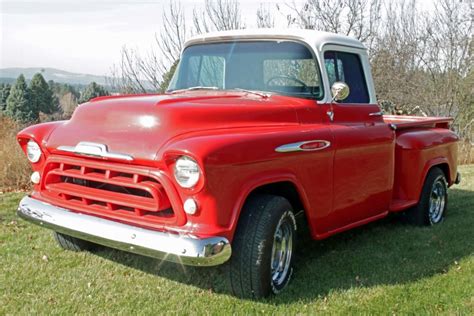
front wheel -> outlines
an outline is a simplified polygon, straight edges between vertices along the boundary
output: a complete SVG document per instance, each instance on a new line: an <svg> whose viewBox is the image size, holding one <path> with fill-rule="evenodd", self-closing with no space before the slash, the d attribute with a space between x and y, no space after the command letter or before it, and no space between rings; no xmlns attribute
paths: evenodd
<svg viewBox="0 0 474 316"><path fill-rule="evenodd" d="M429 171L422 189L419 203L407 212L409 222L415 225L422 226L426 226L435 225L443 221L446 211L448 199L447 188L447 182L444 173L441 169L434 167Z"/></svg>
<svg viewBox="0 0 474 316"><path fill-rule="evenodd" d="M230 280L232 291L237 297L252 298L259 298L278 293L282 291L290 281L293 271L293 263L296 238L296 222L291 204L284 197L269 195L259 195L251 198L244 207L235 235L233 245L233 254L229 264Z"/></svg>

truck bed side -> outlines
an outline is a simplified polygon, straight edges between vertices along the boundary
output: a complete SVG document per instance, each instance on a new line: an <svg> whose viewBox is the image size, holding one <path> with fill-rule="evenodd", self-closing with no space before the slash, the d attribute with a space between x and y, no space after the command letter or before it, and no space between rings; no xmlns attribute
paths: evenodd
<svg viewBox="0 0 474 316"><path fill-rule="evenodd" d="M414 205L418 202L424 180L428 172L432 167L437 166L442 169L445 174L449 185L452 185L455 181L457 169L457 146L458 136L448 128L452 118L415 117L393 116L384 116L384 120L389 124L394 124L396 128L395 171L393 198L390 208L391 211L400 211Z"/></svg>

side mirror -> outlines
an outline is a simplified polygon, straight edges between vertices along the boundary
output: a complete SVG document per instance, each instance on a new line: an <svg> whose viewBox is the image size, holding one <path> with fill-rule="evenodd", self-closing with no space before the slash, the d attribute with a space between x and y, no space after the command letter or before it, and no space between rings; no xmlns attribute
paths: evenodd
<svg viewBox="0 0 474 316"><path fill-rule="evenodd" d="M332 102L337 101L341 101L345 99L349 96L350 90L348 85L344 82L338 81L339 82L334 82L334 83L331 88L332 98L333 96Z"/></svg>

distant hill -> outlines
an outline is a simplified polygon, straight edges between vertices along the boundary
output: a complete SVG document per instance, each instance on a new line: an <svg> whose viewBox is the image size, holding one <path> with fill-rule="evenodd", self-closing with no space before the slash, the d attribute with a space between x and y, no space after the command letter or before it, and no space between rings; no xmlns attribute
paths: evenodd
<svg viewBox="0 0 474 316"><path fill-rule="evenodd" d="M30 80L35 73L41 72L46 81L52 80L56 82L69 84L74 85L86 85L94 81L95 82L102 85L107 85L107 77L88 74L74 73L58 69L52 68L0 68L0 82L6 83L10 83L14 81L21 74L23 74L27 80Z"/></svg>

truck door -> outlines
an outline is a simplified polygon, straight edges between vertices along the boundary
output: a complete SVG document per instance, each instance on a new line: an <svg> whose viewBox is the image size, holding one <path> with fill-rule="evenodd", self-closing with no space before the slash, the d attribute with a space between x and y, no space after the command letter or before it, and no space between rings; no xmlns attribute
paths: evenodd
<svg viewBox="0 0 474 316"><path fill-rule="evenodd" d="M393 182L394 162L394 133L384 121L378 105L370 102L375 96L371 97L366 83L372 78L364 75L364 68L361 61L361 56L355 52L329 50L324 52L325 66L330 85L336 81L343 81L350 87L350 95L342 102L323 105L323 110L328 113L326 119L332 131L335 150L333 174L333 209L329 216L326 227L330 230L340 230L383 216L387 212L391 198Z"/></svg>

